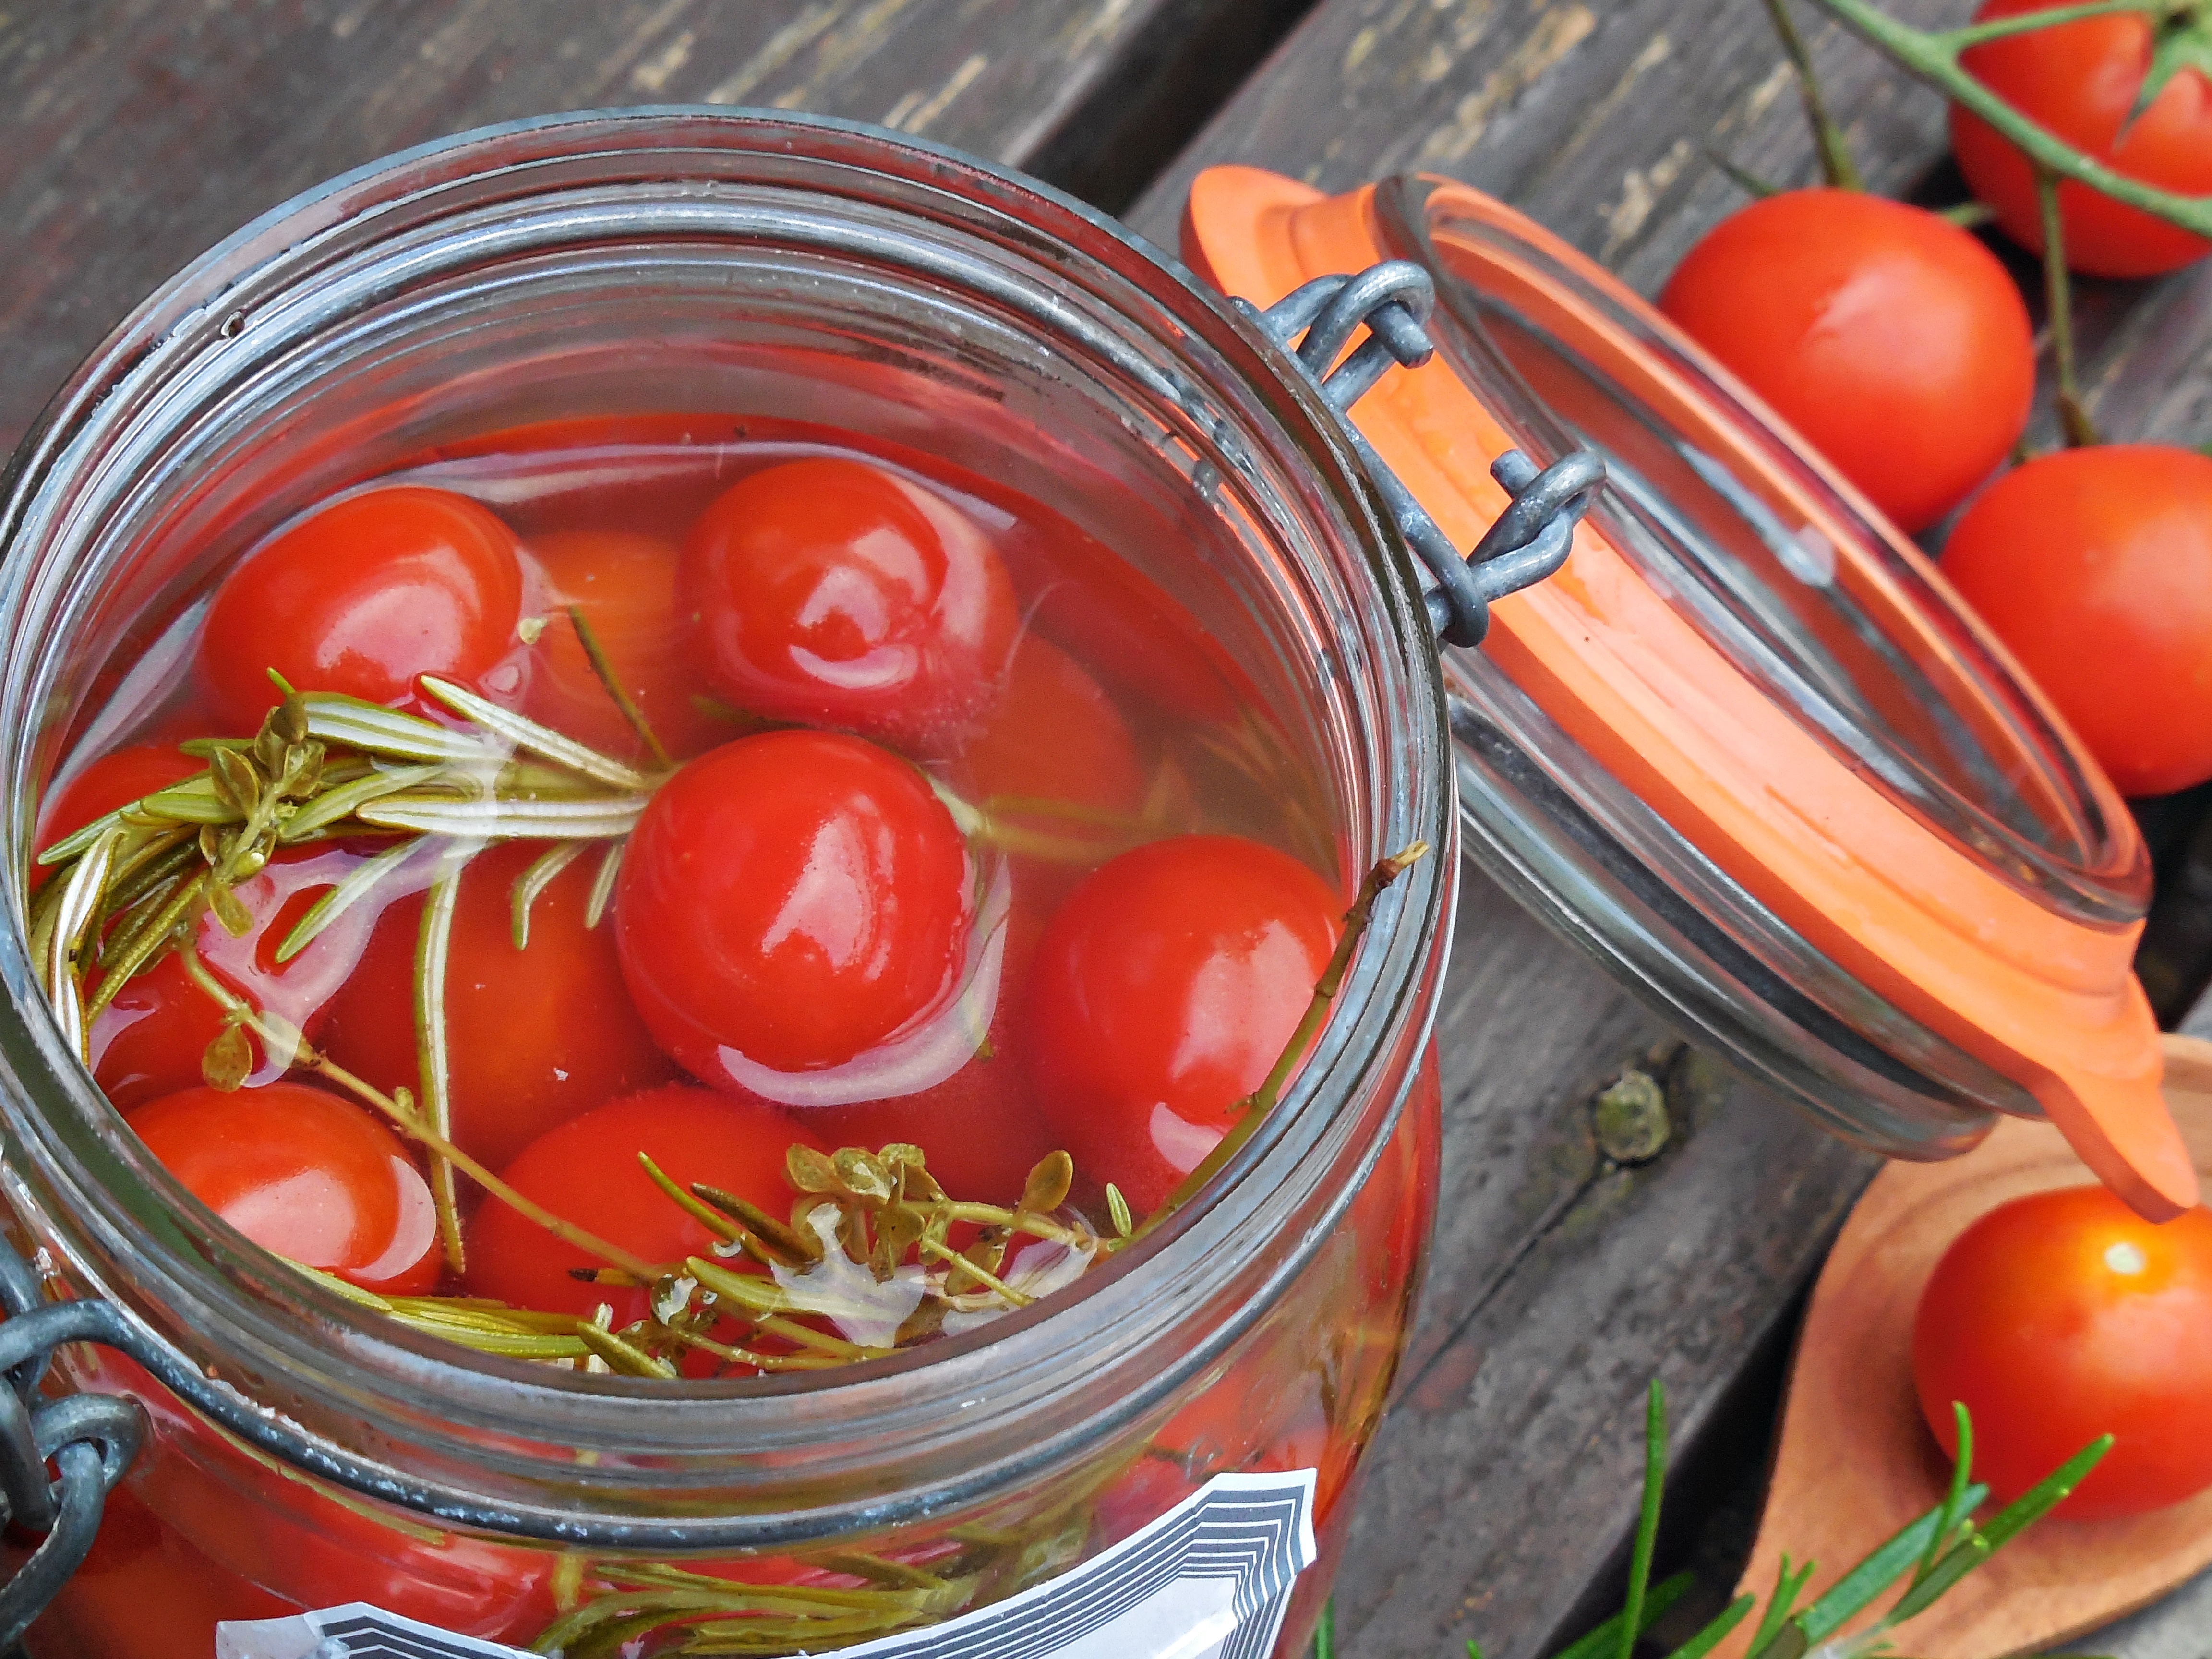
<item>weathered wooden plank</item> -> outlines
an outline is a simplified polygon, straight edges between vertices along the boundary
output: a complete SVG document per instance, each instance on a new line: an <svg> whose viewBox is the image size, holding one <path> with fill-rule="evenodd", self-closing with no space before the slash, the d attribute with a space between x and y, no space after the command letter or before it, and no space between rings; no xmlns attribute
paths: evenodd
<svg viewBox="0 0 2212 1659"><path fill-rule="evenodd" d="M1337 1593L1343 1651L1364 1657L1448 1654L1472 1638L1497 1659L1537 1654L1604 1612L1640 1474L1643 1390L1655 1374L1668 1382L1686 1456L1765 1403L1733 1399L1730 1385L1762 1354L1771 1374L1802 1288L1877 1161L1831 1139L1781 1103L1715 1070L1674 1064L1668 1094L1674 1139L1655 1162L1626 1170L1604 1158L1591 1133L1592 1094L1670 1043L1630 997L1468 870L1443 1025L1447 1137L1436 1264L1399 1397L1376 1441Z"/></svg>
<svg viewBox="0 0 2212 1659"><path fill-rule="evenodd" d="M1818 169L1786 64L1756 0L1695 5L1682 0L1543 0L1536 5L1492 0L1333 0L1317 9L1131 211L1132 222L1154 238L1172 238L1190 177L1201 167L1228 160L1267 166L1334 191L1402 171L1434 171L1458 178L1513 203L1649 291L1706 227L1746 198L1707 154L1717 151L1779 185L1814 183ZM1833 28L1807 19L1808 36L1832 104L1842 112L1874 188L1901 194L1941 145L1942 104ZM1908 0L1892 9L1917 21L1955 15L1957 0Z"/></svg>
<svg viewBox="0 0 2212 1659"><path fill-rule="evenodd" d="M70 0L68 4L0 5L0 453L7 449L73 364L153 285L230 230L301 189L398 149L480 124L570 108L671 102L777 105L888 123L1124 201L1310 0Z"/></svg>
<svg viewBox="0 0 2212 1659"><path fill-rule="evenodd" d="M1345 1650L1364 1656L1438 1655L1474 1637L1494 1659L1538 1654L1609 1611L1633 1519L1643 1387L1655 1372L1669 1382L1686 1471L1669 1554L1701 1567L1709 1612L1731 1584L1756 1519L1763 1442L1800 1296L1873 1165L1743 1085L1655 1165L1607 1171L1587 1146L1587 1094L1633 1050L1632 1025L1609 1023L1601 978L1528 935L1514 947L1546 999L1520 1003L1510 979L1475 983L1484 956L1462 945L1443 1037L1448 1117L1440 1265L1401 1404L1382 1431L1338 1594ZM1189 177L1214 161L1255 162L1334 190L1408 169L1443 172L1502 196L1651 293L1698 235L1746 199L1712 155L1785 186L1815 182L1818 167L1789 69L1757 1L1626 0L1602 6L1565 0L1326 0L1131 211L1136 228L1162 241L1174 237ZM2201 440L2208 402L2203 270L2138 296L2093 284L2084 299L2085 360L2100 410L2115 430ZM1874 188L1899 196L1943 190L1942 101L1800 8L1817 66ZM1555 1031L1587 1046L1502 1078L1501 1057ZM1487 887L1468 895L1461 927L1514 939ZM1902 0L1890 9L1918 21L1956 21L1964 0Z"/></svg>
<svg viewBox="0 0 2212 1659"><path fill-rule="evenodd" d="M2075 1651L2097 1653L2109 1659L2203 1659L2212 1651L2212 1572L2202 1574L2159 1603L2069 1644Z"/></svg>

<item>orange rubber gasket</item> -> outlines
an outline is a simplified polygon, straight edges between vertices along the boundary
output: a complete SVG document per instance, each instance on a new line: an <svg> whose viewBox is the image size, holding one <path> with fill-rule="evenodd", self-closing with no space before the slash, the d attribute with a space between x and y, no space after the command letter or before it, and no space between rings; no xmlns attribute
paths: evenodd
<svg viewBox="0 0 2212 1659"><path fill-rule="evenodd" d="M1915 816L1809 733L1683 617L1590 525L1583 526L1567 565L1551 580L1497 605L1485 650L1557 723L1717 866L1843 968L1902 1011L2029 1091L2098 1177L2147 1217L2170 1218L2197 1202L2197 1176L2163 1101L2158 1028L2130 965L2141 926L2101 927L2059 915ZM1385 257L1368 187L1338 198L1257 168L1215 167L1194 179L1184 222L1184 258L1218 288L1266 306L1315 276L1357 270ZM1418 369L1395 369L1356 407L1356 423L1456 545L1471 546L1506 502L1486 468L1510 442L1499 422L1441 359ZM1513 210L1462 186L1440 185L1437 202L1508 228L1670 335L1674 331L1607 273ZM1690 401L1699 396L1571 293L1522 273L1589 332L1638 357L1650 379ZM1887 584L1854 534L1833 521L1820 526L1867 586ZM2086 756L2081 763L2111 822L2134 834L2122 802ZM1748 443L1730 459L1767 470Z"/></svg>

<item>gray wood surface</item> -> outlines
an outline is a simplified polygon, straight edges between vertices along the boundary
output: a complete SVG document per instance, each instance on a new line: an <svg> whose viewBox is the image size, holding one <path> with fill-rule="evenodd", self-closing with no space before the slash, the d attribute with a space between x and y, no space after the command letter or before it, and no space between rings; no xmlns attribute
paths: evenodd
<svg viewBox="0 0 2212 1659"><path fill-rule="evenodd" d="M1763 1458L1763 1401L1739 1400L1734 1386L1748 1362L1776 1352L1797 1297L1877 1161L1844 1146L1760 1091L1669 1053L1680 1047L1623 991L1533 921L1487 878L1468 870L1442 1027L1447 1128L1436 1264L1400 1395L1376 1443L1338 1595L1340 1643L1348 1659L1410 1659L1459 1653L1472 1638L1494 1659L1534 1654L1606 1613L1641 1474L1644 1390L1655 1375L1668 1384L1686 1471L1700 1462L1699 1442L1718 1437L1728 1457ZM1592 1133L1592 1097L1632 1066L1666 1077L1671 1139L1652 1163L1625 1169L1603 1156ZM1698 1494L1678 1491L1692 1529L1704 1516ZM1727 1490L1729 1468L1690 1479Z"/></svg>
<svg viewBox="0 0 2212 1659"><path fill-rule="evenodd" d="M0 453L4 453L70 368L153 286L226 234L299 191L396 149L478 125L564 109L668 102L771 104L882 122L1036 171L1118 208L1310 0L31 0L0 6Z"/></svg>
<svg viewBox="0 0 2212 1659"><path fill-rule="evenodd" d="M1615 1608L1638 1484L1642 1390L1655 1372L1669 1383L1682 1455L1668 1559L1698 1565L1710 1611L1730 1587L1754 1528L1780 1365L1806 1285L1873 1166L1741 1085L1662 1160L1638 1171L1606 1171L1577 1136L1590 1091L1644 1039L1616 992L1479 885L1468 896L1443 1039L1448 1121L1438 1271L1401 1402L1382 1429L1338 1595L1343 1651L1357 1659L1431 1659L1475 1638L1492 1659L1530 1659ZM1130 211L1136 228L1162 241L1174 237L1189 177L1218 161L1259 164L1334 191L1403 170L1443 172L1513 202L1650 294L1709 226L1747 201L1712 154L1784 187L1818 182L1818 166L1790 73L1758 1L1326 0ZM2212 266L2158 284L2087 284L2081 301L2085 371L2100 416L2115 435L2212 438ZM1820 75L1874 189L1894 195L1954 200L1940 100L1800 7ZM2148 1612L2094 1650L2135 1659L2202 1653L2201 1610ZM1963 20L1966 0L1896 0L1887 9L1923 23Z"/></svg>

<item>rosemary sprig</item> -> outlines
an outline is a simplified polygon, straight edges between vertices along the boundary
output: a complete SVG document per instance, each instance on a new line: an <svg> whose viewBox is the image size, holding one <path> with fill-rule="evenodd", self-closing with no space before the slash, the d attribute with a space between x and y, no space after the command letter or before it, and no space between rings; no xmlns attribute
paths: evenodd
<svg viewBox="0 0 2212 1659"><path fill-rule="evenodd" d="M1786 1555L1747 1649L1747 1659L1873 1659L1888 1650L1890 1632L1926 1610L1989 1557L2063 1500L2112 1447L2112 1436L2103 1436L1984 1524L1968 1517L1989 1496L1987 1487L1970 1483L1972 1433L1965 1406L1955 1405L1961 1433L1945 1500L1893 1535L1802 1609L1796 1605L1816 1571L1812 1562L1793 1569ZM1660 1613L1691 1587L1687 1573L1645 1589L1657 1533L1665 1472L1665 1396L1656 1378L1647 1399L1644 1472L1626 1611L1564 1650L1554 1659L1596 1659L1628 1655ZM1759 1599L1748 1594L1738 1598L1686 1641L1670 1650L1665 1659L1702 1659L1752 1615ZM1842 1629L1901 1580L1905 1586L1896 1601L1862 1629L1844 1636ZM1482 1659L1478 1644L1468 1642L1468 1659Z"/></svg>
<svg viewBox="0 0 2212 1659"><path fill-rule="evenodd" d="M453 1135L448 1039L447 1027L447 993L451 936L463 872L482 843L457 841L445 850L423 902L419 921L413 984L417 1075L421 1093L419 1106L423 1125L442 1140L450 1141ZM448 1269L457 1276L465 1270L465 1260L453 1165L447 1158L431 1151L429 1176L441 1246Z"/></svg>

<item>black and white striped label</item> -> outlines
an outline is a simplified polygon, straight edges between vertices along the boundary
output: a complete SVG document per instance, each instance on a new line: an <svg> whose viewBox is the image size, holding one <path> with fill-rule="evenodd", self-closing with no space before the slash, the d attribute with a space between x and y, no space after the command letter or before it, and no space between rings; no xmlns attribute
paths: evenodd
<svg viewBox="0 0 2212 1659"><path fill-rule="evenodd" d="M1278 1638L1295 1578L1316 1557L1312 1511L1315 1471L1216 1477L1198 1492L1134 1534L1069 1572L1010 1599L943 1624L841 1650L840 1659L1267 1659ZM533 1659L520 1650L433 1629L362 1603L275 1620L225 1623L217 1631L216 1659Z"/></svg>

